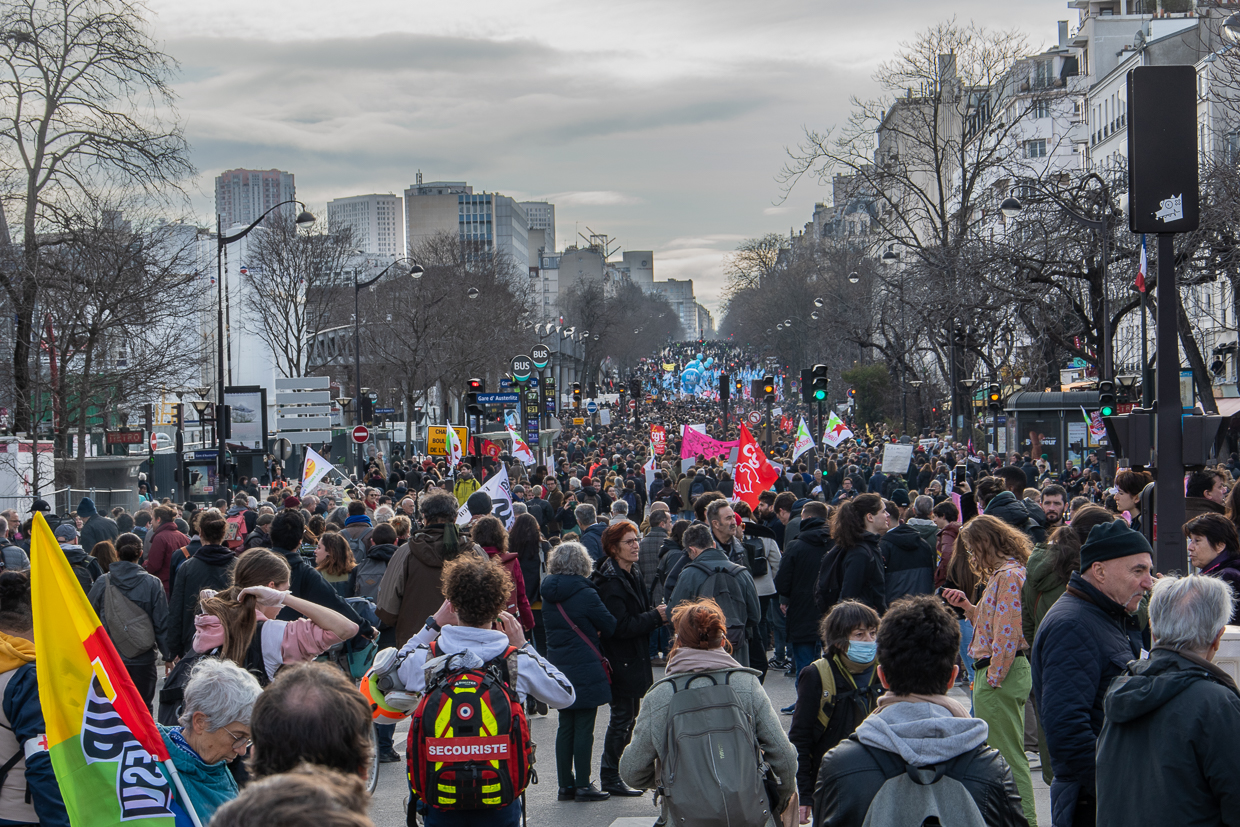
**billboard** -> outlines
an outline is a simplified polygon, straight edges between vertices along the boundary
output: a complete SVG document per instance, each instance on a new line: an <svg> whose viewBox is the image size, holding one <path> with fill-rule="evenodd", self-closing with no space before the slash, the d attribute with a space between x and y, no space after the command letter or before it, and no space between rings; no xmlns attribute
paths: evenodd
<svg viewBox="0 0 1240 827"><path fill-rule="evenodd" d="M266 449L267 419L266 389L259 386L235 386L225 388L225 404L231 406L232 433L228 441L230 446L239 446L248 450L262 451Z"/></svg>

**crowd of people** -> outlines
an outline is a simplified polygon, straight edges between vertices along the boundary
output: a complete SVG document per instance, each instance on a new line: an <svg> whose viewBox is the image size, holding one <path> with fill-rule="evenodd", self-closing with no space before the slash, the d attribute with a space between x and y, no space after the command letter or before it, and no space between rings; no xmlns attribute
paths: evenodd
<svg viewBox="0 0 1240 827"><path fill-rule="evenodd" d="M566 807L655 792L663 823L751 825L917 823L933 812L954 812L968 824L1037 825L1034 773L1050 786L1052 825L1237 822L1229 734L1240 728L1240 690L1214 661L1240 585L1240 504L1228 463L1188 478L1187 555L1197 574L1156 573L1140 500L1149 474L1127 469L1106 480L1097 455L1056 471L1044 457L980 455L943 437L917 441L907 469L882 471L884 435L792 456L792 439L781 432L766 449L779 477L752 501L739 497L727 454L679 458L681 429L702 422L723 441L735 437L716 400L675 396L636 419L564 428L545 465L470 456L454 467L434 456L375 462L344 496L304 496L277 484L263 500L255 479L209 506L144 500L137 511L100 514L89 497L63 517L35 501L148 708L186 786L172 807L182 825L190 808L211 825L368 824L365 778L373 762L408 762L410 825L520 824L534 757L529 718L554 716L557 797ZM30 518L9 511L0 522L0 683L5 741L14 754L42 732L30 600ZM69 823L47 753L27 749L0 790L0 823ZM500 516L481 485L503 469L511 480L512 514ZM777 710L766 688L776 680L792 680L796 701ZM663 426L666 450L648 466L651 424ZM752 363L727 344L711 351L720 366ZM395 743L396 723L409 718L408 743ZM608 716L601 745L594 741L601 706Z"/></svg>

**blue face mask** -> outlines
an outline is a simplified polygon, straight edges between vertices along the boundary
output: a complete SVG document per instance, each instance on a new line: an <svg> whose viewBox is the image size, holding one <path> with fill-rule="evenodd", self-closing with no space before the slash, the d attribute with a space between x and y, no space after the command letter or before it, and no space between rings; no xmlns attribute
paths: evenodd
<svg viewBox="0 0 1240 827"><path fill-rule="evenodd" d="M855 663L862 664L870 663L875 659L877 651L877 642L872 642L850 641L848 651L848 658Z"/></svg>

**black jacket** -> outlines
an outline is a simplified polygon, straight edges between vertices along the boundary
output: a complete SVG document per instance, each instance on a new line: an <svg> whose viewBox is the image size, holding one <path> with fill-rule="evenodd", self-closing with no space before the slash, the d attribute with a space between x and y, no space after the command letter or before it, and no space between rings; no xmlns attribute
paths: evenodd
<svg viewBox="0 0 1240 827"><path fill-rule="evenodd" d="M221 591L228 588L230 572L236 556L224 545L206 545L200 547L194 555L181 566L174 582L172 596L169 608L169 623L168 644L174 657L180 657L190 653L195 631L194 618L198 613L199 595L202 589Z"/></svg>
<svg viewBox="0 0 1240 827"><path fill-rule="evenodd" d="M897 755L861 745L854 734L841 743L824 758L813 797L813 824L834 827L860 827L873 800L886 780L905 770L905 764ZM1028 827L1019 795L1009 768L997 749L982 745L933 767L933 781L944 775L960 782L974 799L987 827ZM885 769L876 754L889 765Z"/></svg>
<svg viewBox="0 0 1240 827"><path fill-rule="evenodd" d="M308 564L297 549L289 550L273 546L272 551L285 557L291 568L290 589L292 595L334 610L359 625L359 634L368 638L377 632L373 626L363 618L344 600L333 586L323 579L322 575ZM302 616L290 608L284 607L276 617L281 620L297 620Z"/></svg>
<svg viewBox="0 0 1240 827"><path fill-rule="evenodd" d="M115 541L119 535L119 530L116 522L109 517L99 514L95 514L84 521L83 526L80 532L79 541L88 555L96 543L104 541Z"/></svg>
<svg viewBox="0 0 1240 827"><path fill-rule="evenodd" d="M670 577L672 573L686 557L684 549L670 537L664 541L659 551L659 559L655 577L661 585L661 593L665 596L670 595L675 586L675 580Z"/></svg>
<svg viewBox="0 0 1240 827"><path fill-rule="evenodd" d="M984 515L994 516L1026 534L1034 544L1046 542L1045 528L1036 521L1030 514L1024 503L1016 498L1011 491L1002 491L989 501L983 511Z"/></svg>
<svg viewBox="0 0 1240 827"><path fill-rule="evenodd" d="M610 557L592 574L592 579L606 608L616 621L615 629L602 639L602 651L613 667L612 698L642 698L653 682L649 647L650 633L663 622L653 607L635 566L632 572L624 572Z"/></svg>
<svg viewBox="0 0 1240 827"><path fill-rule="evenodd" d="M1240 693L1229 674L1197 655L1155 648L1148 659L1135 661L1113 682L1105 698L1106 719L1098 743L1098 825L1172 824L1201 827L1235 822L1240 810L1240 784L1236 781L1235 745L1240 742Z"/></svg>
<svg viewBox="0 0 1240 827"><path fill-rule="evenodd" d="M161 580L147 573L137 562L118 561L111 564L107 573L95 581L89 595L90 602L106 628L105 608L109 583L113 583L121 593L146 613L152 622L157 648L165 661L171 660L173 655L168 643L168 604ZM126 662L144 665L154 662L155 648Z"/></svg>
<svg viewBox="0 0 1240 827"><path fill-rule="evenodd" d="M835 692L832 698L828 726L824 726L819 718L824 698L822 678L815 662L802 668L796 683L798 701L795 706L788 737L798 752L797 786L801 801L810 806L823 755L852 733L874 708L877 698L883 691L877 678L875 664L859 674L848 675L835 655L828 658L835 683Z"/></svg>
<svg viewBox="0 0 1240 827"><path fill-rule="evenodd" d="M1031 655L1033 692L1056 780L1076 784L1084 795L1092 796L1095 782L1095 749L1104 719L1104 698L1112 680L1123 672L1128 662L1138 657L1141 650L1140 633L1135 620L1119 605L1074 572L1064 595L1051 606L1038 628Z"/></svg>
<svg viewBox="0 0 1240 827"><path fill-rule="evenodd" d="M935 549L912 527L902 524L887 531L881 539L879 546L884 562L886 582L886 598L889 605L904 596L930 594L934 591Z"/></svg>
<svg viewBox="0 0 1240 827"><path fill-rule="evenodd" d="M785 619L787 641L794 643L811 643L819 639L818 627L820 616L815 604L814 592L822 559L834 545L824 520L820 518L802 520L801 530L796 539L788 543L775 578L777 593L789 603Z"/></svg>
<svg viewBox="0 0 1240 827"><path fill-rule="evenodd" d="M843 580L839 600L856 599L870 606L881 616L885 613L888 606L886 595L886 579L883 558L879 548L879 536L866 531L856 546L844 550L841 562L843 566Z"/></svg>
<svg viewBox="0 0 1240 827"><path fill-rule="evenodd" d="M543 617L547 641L547 659L565 674L575 689L576 699L569 709L588 709L611 703L611 691L600 659L567 623L557 606L562 605L568 615L595 648L601 652L600 636L612 634L616 627L616 620L606 609L595 585L587 578L577 575L551 574L542 583Z"/></svg>

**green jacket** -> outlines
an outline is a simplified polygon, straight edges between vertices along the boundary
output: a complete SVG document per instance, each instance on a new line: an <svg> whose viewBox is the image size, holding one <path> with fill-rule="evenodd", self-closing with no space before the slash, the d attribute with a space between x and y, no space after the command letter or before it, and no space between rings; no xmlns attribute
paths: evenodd
<svg viewBox="0 0 1240 827"><path fill-rule="evenodd" d="M196 754L170 737L170 733L181 728L157 725L191 802L202 824L206 825L219 807L238 796L239 790L231 772L227 760L208 765ZM182 811L180 797L174 786L173 793L178 826L192 823Z"/></svg>
<svg viewBox="0 0 1240 827"><path fill-rule="evenodd" d="M1058 578L1052 568L1048 546L1044 544L1037 544L1026 565L1027 576L1021 593L1022 607L1022 630L1027 646L1032 646L1036 631L1047 611L1066 591L1067 581Z"/></svg>

